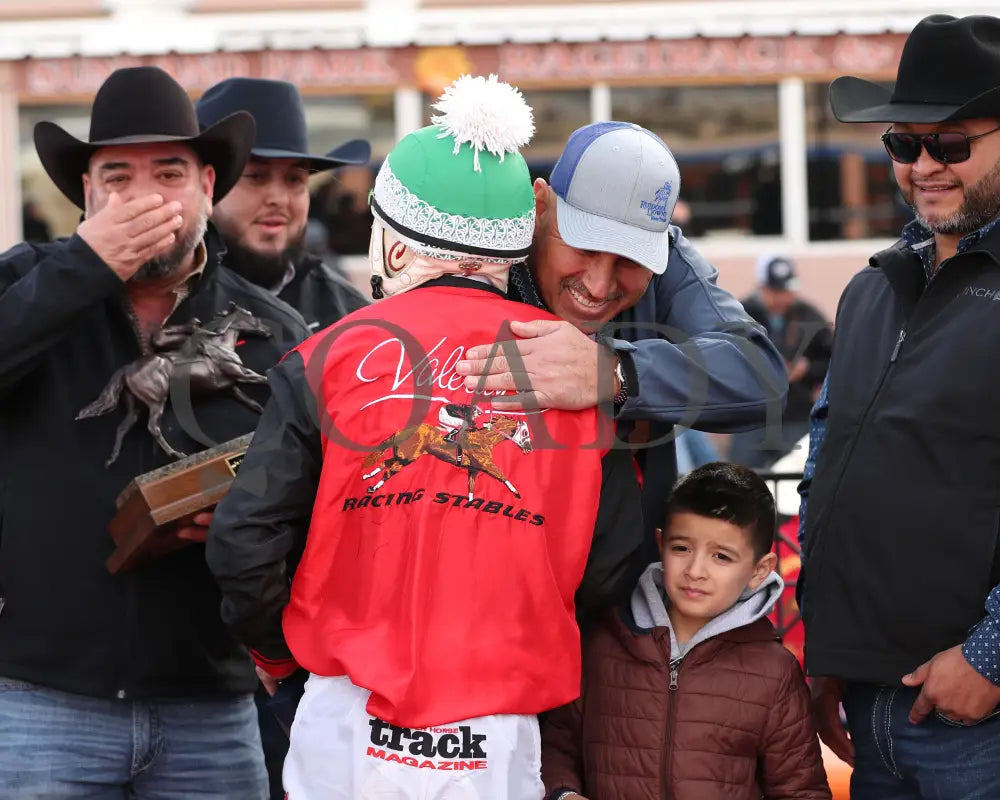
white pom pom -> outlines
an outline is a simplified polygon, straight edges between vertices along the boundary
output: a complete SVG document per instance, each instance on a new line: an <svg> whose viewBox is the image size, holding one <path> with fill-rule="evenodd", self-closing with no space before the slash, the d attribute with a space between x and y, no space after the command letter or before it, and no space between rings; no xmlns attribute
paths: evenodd
<svg viewBox="0 0 1000 800"><path fill-rule="evenodd" d="M455 141L454 154L458 153L462 144L468 142L474 150L474 170L480 172L479 151L486 150L503 161L505 153L515 153L529 142L534 132L533 114L519 90L509 84L499 81L495 74L488 77L464 75L447 88L433 108L443 113L432 117L431 122L443 129L441 138L452 136Z"/></svg>

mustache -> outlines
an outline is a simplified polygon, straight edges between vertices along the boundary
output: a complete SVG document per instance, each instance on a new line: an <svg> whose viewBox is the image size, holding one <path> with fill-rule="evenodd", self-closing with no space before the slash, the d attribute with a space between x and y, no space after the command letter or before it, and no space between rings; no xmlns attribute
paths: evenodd
<svg viewBox="0 0 1000 800"><path fill-rule="evenodd" d="M594 296L587 288L581 280L577 278L568 278L563 280L562 284L563 288L568 288L593 300L600 303L605 303L617 301L624 297L625 293L620 289L610 294L603 297Z"/></svg>

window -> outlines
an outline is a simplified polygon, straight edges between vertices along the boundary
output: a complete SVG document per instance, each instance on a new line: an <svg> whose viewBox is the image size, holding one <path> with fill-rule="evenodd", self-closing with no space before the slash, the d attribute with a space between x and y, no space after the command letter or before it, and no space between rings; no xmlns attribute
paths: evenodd
<svg viewBox="0 0 1000 800"><path fill-rule="evenodd" d="M675 155L682 175L680 198L690 207L691 219L683 223L687 235L780 235L782 226L779 151L778 96L776 85L748 85L744 86L704 86L611 88L612 119L637 123L659 135Z"/></svg>
<svg viewBox="0 0 1000 800"><path fill-rule="evenodd" d="M854 239L873 237L897 237L903 225L912 215L895 187L890 161L879 138L887 126L883 123L847 124L838 122L834 117L828 101L829 84L807 84L806 93L809 235L811 240Z"/></svg>

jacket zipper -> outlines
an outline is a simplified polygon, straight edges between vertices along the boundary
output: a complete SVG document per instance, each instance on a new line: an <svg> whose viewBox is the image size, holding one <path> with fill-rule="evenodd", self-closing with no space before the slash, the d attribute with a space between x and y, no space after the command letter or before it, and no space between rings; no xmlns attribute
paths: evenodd
<svg viewBox="0 0 1000 800"><path fill-rule="evenodd" d="M905 326L900 329L897 341L890 357L889 363L891 364L896 362L900 351L906 336L906 331Z"/></svg>
<svg viewBox="0 0 1000 800"><path fill-rule="evenodd" d="M133 632L137 624L136 616L138 584L132 572L120 577L127 582L127 592L130 600L126 605L125 618L122 626L119 652L124 654L122 661L125 669L118 676L115 697L120 700L130 700L135 690L136 681L129 666L134 661L134 639ZM133 306L126 294L122 299L122 307L139 349L139 358L150 356L154 351L150 340L143 337L141 324ZM147 452L140 451L140 470L145 472L146 454L155 462L157 455L158 445L152 441ZM160 327L165 326L194 292L189 290L188 294L171 312ZM225 250L223 249L215 254L215 265L221 265Z"/></svg>
<svg viewBox="0 0 1000 800"><path fill-rule="evenodd" d="M663 763L663 794L664 800L671 800L669 766L672 755L671 751L675 725L676 693L678 689L678 680L680 668L683 658L669 662L669 683L667 717L665 752Z"/></svg>
<svg viewBox="0 0 1000 800"><path fill-rule="evenodd" d="M125 581L128 600L125 606L124 618L119 633L120 639L118 645L120 661L120 669L115 682L114 697L119 700L131 700L135 684L130 666L135 660L133 637L132 633L136 625L137 586L133 573L118 575L119 580ZM150 355L152 351L151 345L144 342L138 317L126 293L121 299L121 309L124 313L137 345L138 355L133 361ZM144 451L140 450L140 473L143 472L146 460ZM152 446L156 447L155 441Z"/></svg>
<svg viewBox="0 0 1000 800"><path fill-rule="evenodd" d="M882 392L889 373L897 359L906 336L906 323L899 333L889 359L880 377L877 385L862 415L861 420L854 435L849 442L847 453L842 463L833 491L827 504L828 508L832 508L836 505L836 501L843 480L857 444L863 433L871 412ZM809 558L813 560L818 554L818 547L823 538L822 530L818 530L819 536L816 542L809 551ZM807 602L803 596L802 611L804 615Z"/></svg>
<svg viewBox="0 0 1000 800"><path fill-rule="evenodd" d="M127 593L130 599L126 606L125 619L122 628L122 639L120 643L120 652L124 652L124 671L120 674L115 696L119 700L131 700L137 682L129 666L134 660L134 631L137 625L136 615L138 586L135 576L131 572L121 578L127 582ZM147 357L154 352L151 340L152 336L145 338L142 333L142 326L133 305L126 294L122 299L124 310L140 352L139 358ZM165 326L191 294L190 289L187 296L179 303L162 323L161 328ZM155 441L150 443L148 453L154 463L156 459L158 446ZM140 470L144 471L145 457L146 453L140 452ZM216 263L221 263L221 253L216 256Z"/></svg>

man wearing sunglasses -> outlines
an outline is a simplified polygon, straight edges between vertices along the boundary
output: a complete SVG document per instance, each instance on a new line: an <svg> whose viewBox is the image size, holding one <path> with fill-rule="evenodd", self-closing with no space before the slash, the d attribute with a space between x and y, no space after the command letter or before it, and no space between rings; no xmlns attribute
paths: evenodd
<svg viewBox="0 0 1000 800"><path fill-rule="evenodd" d="M841 758L854 764L852 800L976 800L1000 797L1000 525L1000 372L993 367L1000 349L1000 18L935 15L922 20L907 39L892 91L853 77L838 78L830 88L834 115L843 122L888 122L883 138L900 192L916 213L897 243L876 255L846 288L838 310L833 358L813 419L809 461L801 488L805 569L798 585L806 630L806 669L811 674L820 735ZM843 700L850 740L839 723L838 702Z"/></svg>

